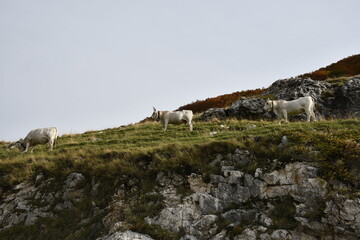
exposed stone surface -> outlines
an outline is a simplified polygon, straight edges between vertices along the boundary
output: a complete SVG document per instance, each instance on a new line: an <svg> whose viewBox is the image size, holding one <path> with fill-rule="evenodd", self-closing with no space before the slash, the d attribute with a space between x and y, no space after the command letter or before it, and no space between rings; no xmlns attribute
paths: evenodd
<svg viewBox="0 0 360 240"><path fill-rule="evenodd" d="M257 169L254 174L246 174L238 170L233 164L249 157L246 151L238 150L233 154L223 157L217 156L214 161L220 164L222 175L210 175L211 190L208 184L204 185L201 191L184 198L177 207L167 207L156 217L147 219L149 224L156 224L168 230L178 232L182 229L190 236L200 240L212 238L216 239L220 238L227 239L227 231L219 229L216 223L219 217L230 224L228 227L243 226L249 223L257 225L259 228L247 228L233 239L305 239L314 240L320 233L326 239L335 235L335 239L347 238L352 239L360 233L359 226L359 199L353 200L342 200L334 204L335 200L327 201L328 187L326 182L319 178L317 167L308 162L300 162L288 163L282 168L268 172L264 169ZM269 231L268 226L273 228L274 222L270 213L274 207L271 203L274 199L278 199L289 195L293 199L296 210L293 221L297 221L300 231L280 229ZM319 199L323 199L326 209L320 222L307 218L314 212L318 211L316 203ZM264 205L253 204L254 208L242 207L253 198L257 198L269 203ZM203 183L200 179L200 175L193 174L188 180ZM330 229L338 228L340 225L344 231L335 233L329 232ZM230 206L239 206L234 208Z"/></svg>
<svg viewBox="0 0 360 240"><path fill-rule="evenodd" d="M356 76L351 78L341 86L337 85L331 85L330 83L323 81L318 81L307 78L292 78L277 80L262 94L265 96L271 95L274 99L293 100L305 96L309 96L313 97L315 101L316 113L317 118L340 118L345 116L356 117L360 117L360 77ZM236 101L227 109L215 108L217 109L210 109L204 113L201 117L202 120L211 120L213 117L221 120L227 117L235 117L239 119L276 119L275 113L267 112L263 109L265 103L265 99L257 97L250 98L246 97L243 97ZM291 117L304 120L307 115L304 114Z"/></svg>
<svg viewBox="0 0 360 240"><path fill-rule="evenodd" d="M96 240L152 240L154 239L150 237L146 235L145 235L130 231L127 231L123 232L118 232L111 234L111 235L99 238Z"/></svg>
<svg viewBox="0 0 360 240"><path fill-rule="evenodd" d="M172 233L182 234L181 239L185 240L256 239L273 240L277 239L316 240L341 239L354 240L360 238L360 198L355 193L351 198L332 191L328 184L320 178L318 168L313 162L296 162L280 163L276 160L270 161L269 166L244 172L244 167L251 163L251 155L249 151L238 149L233 153L215 156L211 164L218 168L218 172L209 175L206 181L200 173L192 173L187 176L172 172L159 172L156 177L156 183L151 194L159 195L158 199L162 202L162 208L154 215L145 217L145 222L150 225L155 225ZM0 223L5 229L15 225L33 225L38 219L46 217L56 217L59 212L68 209L73 209L87 194L94 195L98 191L101 184L92 179L90 188L86 191L84 187L85 177L78 173L70 173L60 186L53 188L54 179L39 175L33 180L25 181L17 185L10 191L3 191L0 206ZM126 191L132 193L139 183L139 179L131 178L128 182L117 187L107 208L108 212L101 222L108 231L99 240L138 239L148 240L153 238L145 234L131 231L132 224L123 217L125 209L133 209L132 203L136 200L126 201ZM279 222L279 215L274 214L279 208L283 209L287 221L292 221L291 227L283 229ZM179 192L179 188L189 188L186 194ZM234 234L233 229L242 229L241 233ZM282 199L287 199L285 204Z"/></svg>
<svg viewBox="0 0 360 240"><path fill-rule="evenodd" d="M349 115L353 117L360 117L360 77L353 77L348 80L341 88L340 93L341 91L341 95L339 98L343 100L338 103L335 100L335 104L338 105L338 108L343 110L341 114L348 115Z"/></svg>
<svg viewBox="0 0 360 240"><path fill-rule="evenodd" d="M333 225L338 225L343 227L348 228L360 234L360 199L357 199L335 198L326 203L326 208L324 212L329 216L325 219L323 219L323 223L327 223Z"/></svg>
<svg viewBox="0 0 360 240"><path fill-rule="evenodd" d="M257 237L257 231L249 228L246 228L242 233L242 234L235 237L234 240L255 240L257 239L256 235Z"/></svg>
<svg viewBox="0 0 360 240"><path fill-rule="evenodd" d="M242 97L241 99L231 104L231 106L226 110L228 115L231 117L235 117L239 119L250 119L254 120L255 119L270 118L272 113L270 113L266 112L263 108L265 104L265 99L259 98L252 98Z"/></svg>
<svg viewBox="0 0 360 240"><path fill-rule="evenodd" d="M202 114L200 119L204 121L211 121L216 119L219 120L224 120L226 117L226 111L222 108L210 108Z"/></svg>
<svg viewBox="0 0 360 240"><path fill-rule="evenodd" d="M273 95L277 98L275 99L291 100L308 95L314 98L316 102L320 101L321 94L331 88L331 84L323 81L319 81L313 80L309 78L290 78L288 79L284 79L275 81L267 90L263 95Z"/></svg>
<svg viewBox="0 0 360 240"><path fill-rule="evenodd" d="M71 209L74 207L73 203L80 201L84 196L83 190L78 187L81 181L84 180L84 176L78 173L71 173L66 179L62 188L57 190L51 187L54 181L55 180L51 178L41 182L44 178L41 174L36 177L35 183L31 181L25 181L15 186L11 192L7 193L0 203L0 223L5 229L18 224L33 225L39 218L52 217L56 216L57 211L61 211L67 209Z"/></svg>

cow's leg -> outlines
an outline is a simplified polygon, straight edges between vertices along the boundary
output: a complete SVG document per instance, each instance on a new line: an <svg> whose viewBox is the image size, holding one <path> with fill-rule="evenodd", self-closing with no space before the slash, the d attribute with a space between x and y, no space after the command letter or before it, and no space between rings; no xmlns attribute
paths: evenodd
<svg viewBox="0 0 360 240"><path fill-rule="evenodd" d="M311 113L313 121L317 121L314 111L311 112L313 113Z"/></svg>
<svg viewBox="0 0 360 240"><path fill-rule="evenodd" d="M310 122L310 119L312 115L311 110L308 108L305 109L305 110L307 117L307 122Z"/></svg>
<svg viewBox="0 0 360 240"><path fill-rule="evenodd" d="M54 140L52 138L49 142L50 147L49 150L52 151L53 149L54 144Z"/></svg>
<svg viewBox="0 0 360 240"><path fill-rule="evenodd" d="M275 114L279 122L277 123L281 124L281 119L282 115L281 117L281 112L279 112L275 109L273 109L273 111Z"/></svg>
<svg viewBox="0 0 360 240"><path fill-rule="evenodd" d="M190 131L193 131L193 125L191 121L188 122Z"/></svg>
<svg viewBox="0 0 360 240"><path fill-rule="evenodd" d="M314 109L314 105L313 104L310 110L311 116L313 121L316 121L316 118Z"/></svg>
<svg viewBox="0 0 360 240"><path fill-rule="evenodd" d="M164 123L164 131L163 129L164 132L167 131L168 124L168 120L165 120Z"/></svg>
<svg viewBox="0 0 360 240"><path fill-rule="evenodd" d="M25 148L26 149L22 152L24 153L28 152L28 150L30 146L30 142L27 142Z"/></svg>
<svg viewBox="0 0 360 240"><path fill-rule="evenodd" d="M287 111L285 110L283 110L282 113L285 120L285 123L288 123L288 118Z"/></svg>
<svg viewBox="0 0 360 240"><path fill-rule="evenodd" d="M307 117L307 122L310 122L311 120L316 121L316 119L314 111L313 106L311 106L307 109L305 109L305 110Z"/></svg>

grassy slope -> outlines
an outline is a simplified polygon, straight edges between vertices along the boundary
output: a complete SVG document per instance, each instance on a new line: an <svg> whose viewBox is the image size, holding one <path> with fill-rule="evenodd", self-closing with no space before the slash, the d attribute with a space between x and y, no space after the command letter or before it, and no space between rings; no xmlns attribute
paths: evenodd
<svg viewBox="0 0 360 240"><path fill-rule="evenodd" d="M33 153L21 154L15 148L10 151L5 151L5 143L0 144L0 187L6 188L40 172L53 176L66 175L74 171L83 173L88 176L102 176L115 177L124 174L138 174L138 163L140 159L156 162L156 168L171 168L178 161L184 162L194 168L200 170L203 164L213 159L212 155L217 152L216 143L221 142L233 147L248 148L254 151L254 155L269 154L268 158L275 157L277 146L285 133L292 143L296 143L293 148L303 148L312 147L321 151L329 150L333 143L337 147L358 144L360 136L360 128L359 119L351 119L347 120L324 121L312 123L298 122L285 125L279 125L275 122L263 122L240 121L233 120L221 122L195 122L194 132L189 132L186 126L171 126L167 132L161 132L161 126L156 123L136 124L121 128L109 129L101 131L88 132L77 135L66 135L59 138L54 151L50 152L43 146L37 147ZM247 130L245 129L252 124L258 125L255 129ZM258 142L253 141L253 137L260 137ZM210 136L209 132L218 132L214 136ZM341 157L339 152L332 157ZM219 149L220 152L230 150L226 149ZM265 153L261 153L262 148L266 149ZM323 156L328 159L332 156Z"/></svg>
<svg viewBox="0 0 360 240"><path fill-rule="evenodd" d="M37 239L94 239L104 230L101 224L101 216L93 218L91 202L102 208L108 205L115 188L128 183L130 179L137 179L138 191L127 193L125 202L131 203L128 208L122 209L121 220L130 223L130 229L151 235L156 239L178 239L155 226L149 226L144 223L144 217L155 213L161 209L160 196L151 194L158 171L169 170L185 174L193 172L202 174L205 178L212 173L218 174L218 167L209 165L216 155L232 153L236 148L251 150L252 160L242 171L253 173L259 167L271 170L269 160L278 159L280 165L296 161L312 161L320 166L322 177L329 181L336 179L343 181L357 191L359 190L360 150L360 119L347 119L346 120L324 121L311 123L297 122L280 125L275 122L257 121L241 121L231 120L219 122L195 122L194 131L190 133L186 126L170 126L167 132L162 132L161 126L156 123L135 124L126 127L83 133L85 134L61 136L53 153L48 151L45 146L38 147L33 153L23 154L14 149L10 151L5 150L5 143L0 143L0 187L5 190L28 178L34 178L39 173L58 179L60 184L70 172L79 172L86 176L89 186L93 177L103 186L97 196L87 199L75 210L62 213L55 219L41 219L33 226L18 226L0 232L0 239L11 239L21 233L24 239L32 239L27 236L33 236ZM283 135L288 135L289 143L286 147L278 147ZM84 216L90 217L90 224L86 227L78 225ZM254 123L257 127L250 130L246 128ZM212 137L209 132L218 132Z"/></svg>

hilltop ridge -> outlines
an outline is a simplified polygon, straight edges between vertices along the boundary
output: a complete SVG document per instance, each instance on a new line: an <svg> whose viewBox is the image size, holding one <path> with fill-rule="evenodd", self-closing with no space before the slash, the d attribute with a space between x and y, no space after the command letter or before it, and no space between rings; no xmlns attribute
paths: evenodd
<svg viewBox="0 0 360 240"><path fill-rule="evenodd" d="M356 54L358 55L353 55L345 58L335 63L333 63L325 67L323 67L315 71L298 76L300 77L309 77L314 80L325 80L333 78L348 77L354 76L360 74L360 54Z"/></svg>
<svg viewBox="0 0 360 240"><path fill-rule="evenodd" d="M356 54L345 58L341 60L326 67L323 67L317 70L310 73L303 74L298 76L298 78L310 78L314 80L321 80L327 82L332 82L337 81L334 79L348 78L352 76L360 75L360 54ZM184 105L179 107L178 110L186 109L191 110L195 113L203 112L211 108L223 108L228 107L234 102L238 100L243 97L257 97L264 93L267 89L256 89L254 90L238 91L233 93L221 95L220 96L208 98L204 100L198 100L189 104Z"/></svg>

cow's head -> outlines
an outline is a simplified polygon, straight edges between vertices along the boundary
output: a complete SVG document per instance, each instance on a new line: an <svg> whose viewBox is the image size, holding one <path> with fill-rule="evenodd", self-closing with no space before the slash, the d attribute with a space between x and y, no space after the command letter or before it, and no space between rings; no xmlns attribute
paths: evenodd
<svg viewBox="0 0 360 240"><path fill-rule="evenodd" d="M273 104L274 104L272 100L268 99L267 98L267 102L266 100L264 107L264 110L269 111L273 109Z"/></svg>
<svg viewBox="0 0 360 240"><path fill-rule="evenodd" d="M7 148L5 149L9 149L8 150L13 148L16 147L16 142L14 142L12 143L5 147Z"/></svg>
<svg viewBox="0 0 360 240"><path fill-rule="evenodd" d="M160 116L159 115L159 110L158 112L154 106L153 108L153 112L151 118L155 121L159 121Z"/></svg>
<svg viewBox="0 0 360 240"><path fill-rule="evenodd" d="M19 139L21 140L12 143L7 146L7 149L11 149L15 147L17 147L21 153L22 152L25 151L26 147L25 142L23 139Z"/></svg>

